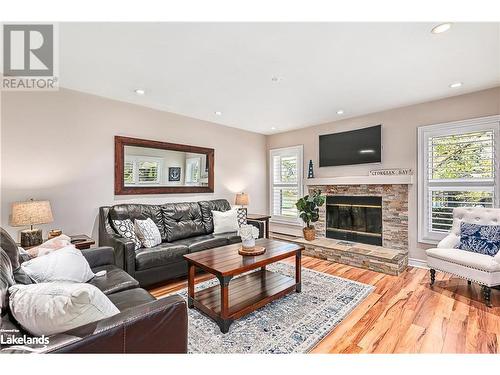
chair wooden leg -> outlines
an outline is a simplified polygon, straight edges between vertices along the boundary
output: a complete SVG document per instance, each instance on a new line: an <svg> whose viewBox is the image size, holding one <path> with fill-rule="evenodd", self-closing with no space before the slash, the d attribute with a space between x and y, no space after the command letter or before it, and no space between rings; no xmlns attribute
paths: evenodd
<svg viewBox="0 0 500 375"><path fill-rule="evenodd" d="M430 269L430 276L431 278L430 285L433 285L435 281L435 275L436 271L434 269Z"/></svg>
<svg viewBox="0 0 500 375"><path fill-rule="evenodd" d="M488 307L492 307L491 300L491 288L487 286L484 286L483 289L484 298L486 306Z"/></svg>

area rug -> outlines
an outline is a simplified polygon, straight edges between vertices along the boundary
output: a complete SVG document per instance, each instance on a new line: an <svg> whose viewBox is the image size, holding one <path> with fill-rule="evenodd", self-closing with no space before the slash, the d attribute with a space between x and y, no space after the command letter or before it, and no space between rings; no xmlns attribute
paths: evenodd
<svg viewBox="0 0 500 375"><path fill-rule="evenodd" d="M372 286L333 276L324 273L302 268L302 292L289 294L236 321L231 325L228 333L222 334L215 322L195 309L188 309L189 326L188 341L188 353L306 353L331 331L358 305L374 290ZM284 263L276 263L266 267L271 271L294 277L295 266ZM196 285L196 290L202 289L218 284L216 278ZM177 293L187 300L187 288Z"/></svg>

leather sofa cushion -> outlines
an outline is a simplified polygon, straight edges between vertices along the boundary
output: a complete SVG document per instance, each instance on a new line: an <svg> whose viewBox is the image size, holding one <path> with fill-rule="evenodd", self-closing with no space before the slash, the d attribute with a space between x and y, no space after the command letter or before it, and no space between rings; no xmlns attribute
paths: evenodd
<svg viewBox="0 0 500 375"><path fill-rule="evenodd" d="M155 300L153 296L145 290L140 288L131 289L123 291L109 295L108 297L111 301L121 312L127 309L142 305Z"/></svg>
<svg viewBox="0 0 500 375"><path fill-rule="evenodd" d="M213 223L212 211L214 210L223 212L231 209L229 202L225 199L218 199L216 200L204 201L200 201L199 204L201 211L203 222L204 227L207 234L213 233L214 228Z"/></svg>
<svg viewBox="0 0 500 375"><path fill-rule="evenodd" d="M427 257L440 259L448 262L489 272L493 272L500 271L500 264L491 256L458 249L434 248L426 250Z"/></svg>
<svg viewBox="0 0 500 375"><path fill-rule="evenodd" d="M133 221L136 219L144 220L148 218L151 218L158 228L163 241L167 240L166 232L162 214L161 206L157 205L133 204L120 204L114 206L110 208L109 213L109 220L119 220L130 219Z"/></svg>
<svg viewBox="0 0 500 375"><path fill-rule="evenodd" d="M192 253L204 250L227 245L228 241L226 237L217 237L212 234L207 234L209 235L204 235L175 241L173 244L177 244L187 246L189 253Z"/></svg>
<svg viewBox="0 0 500 375"><path fill-rule="evenodd" d="M183 259L183 255L188 253L188 246L183 244L169 243L163 243L152 248L141 248L136 251L136 270L142 270L160 266L182 261Z"/></svg>
<svg viewBox="0 0 500 375"><path fill-rule="evenodd" d="M225 238L228 242L228 244L240 243L241 242L241 238L238 234L237 232L230 232L228 233L214 234L214 237L219 238Z"/></svg>
<svg viewBox="0 0 500 375"><path fill-rule="evenodd" d="M103 265L105 266L96 267L92 269L94 273L104 270L106 270L106 275L102 276L97 276L91 279L88 283L93 285L100 289L104 294L108 295L122 291L130 289L137 288L139 285L138 281L136 280L125 271L113 265Z"/></svg>
<svg viewBox="0 0 500 375"><path fill-rule="evenodd" d="M166 237L168 242L172 242L176 240L192 237L205 234L205 227L203 223L201 211L199 204L196 202L186 202L182 203L171 203L162 205L161 209L166 232Z"/></svg>

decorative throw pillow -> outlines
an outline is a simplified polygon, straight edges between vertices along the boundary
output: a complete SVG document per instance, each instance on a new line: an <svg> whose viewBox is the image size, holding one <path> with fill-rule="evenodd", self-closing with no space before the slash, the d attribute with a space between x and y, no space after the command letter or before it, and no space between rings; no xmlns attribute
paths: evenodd
<svg viewBox="0 0 500 375"><path fill-rule="evenodd" d="M460 241L457 247L462 250L469 251L486 255L495 256L500 249L500 225L482 225L462 222L460 229Z"/></svg>
<svg viewBox="0 0 500 375"><path fill-rule="evenodd" d="M46 255L56 250L58 250L70 245L71 245L71 239L68 235L61 234L61 235L46 241L40 245L29 249L28 248L27 252L31 258Z"/></svg>
<svg viewBox="0 0 500 375"><path fill-rule="evenodd" d="M157 226L151 218L147 218L146 220L135 220L134 223L135 228L135 232L137 236L141 242L142 246L146 248L150 248L158 245L162 243L161 235Z"/></svg>
<svg viewBox="0 0 500 375"><path fill-rule="evenodd" d="M98 288L90 284L59 282L46 283L26 285L16 284L9 288L10 295L9 299L10 311L19 324L32 334L37 336L46 335L51 335L67 331L74 328L118 314L119 310Z"/></svg>
<svg viewBox="0 0 500 375"><path fill-rule="evenodd" d="M43 256L34 258L21 264L21 269L33 280L37 283L64 281L83 283L92 279L95 275L90 268L89 264L83 255L72 245L66 247Z"/></svg>
<svg viewBox="0 0 500 375"><path fill-rule="evenodd" d="M247 209L245 208L238 208L237 211L238 224L239 226L240 227L247 224Z"/></svg>
<svg viewBox="0 0 500 375"><path fill-rule="evenodd" d="M120 220L116 219L117 220L112 220L113 225L118 234L124 237L133 241L135 246L136 251L141 247L141 242L137 236L135 230L133 222L129 219Z"/></svg>
<svg viewBox="0 0 500 375"><path fill-rule="evenodd" d="M212 211L213 216L214 230L214 234L217 234L238 231L239 227L238 222L238 213L237 209L234 209L223 212L219 211Z"/></svg>

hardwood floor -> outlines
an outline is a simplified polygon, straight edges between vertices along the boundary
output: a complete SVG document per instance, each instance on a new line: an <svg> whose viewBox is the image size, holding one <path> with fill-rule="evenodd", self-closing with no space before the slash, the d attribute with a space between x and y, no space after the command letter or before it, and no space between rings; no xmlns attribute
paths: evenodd
<svg viewBox="0 0 500 375"><path fill-rule="evenodd" d="M375 286L375 290L338 326L313 349L311 353L500 353L500 290L492 290L492 302L494 307L488 309L483 303L481 289L477 284L467 285L466 281L440 272L436 273L436 283L430 288L428 270L409 267L406 272L397 277L304 256L302 262L304 267ZM157 298L180 289L187 287L187 280L181 280L150 291ZM200 281L212 278L207 274L196 277ZM287 262L294 262L292 257Z"/></svg>

